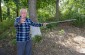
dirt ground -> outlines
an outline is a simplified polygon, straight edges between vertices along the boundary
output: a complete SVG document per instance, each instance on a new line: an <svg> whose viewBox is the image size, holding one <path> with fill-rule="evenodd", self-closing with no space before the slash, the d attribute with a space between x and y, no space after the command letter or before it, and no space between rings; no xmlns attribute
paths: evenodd
<svg viewBox="0 0 85 55"><path fill-rule="evenodd" d="M85 28L79 28L71 26L58 26L60 27L54 28L55 29L48 31L50 30L45 30L47 31L43 32L42 36L43 34L43 41L42 42L35 45L34 48L33 55L85 55Z"/></svg>
<svg viewBox="0 0 85 55"><path fill-rule="evenodd" d="M33 55L85 55L85 28L79 28L71 26L60 26L58 27L57 27L52 30L42 30L42 32L43 40L39 43L35 43L37 44L33 45ZM0 55L16 55L16 47L15 46L11 46L7 43L10 41L4 40L2 41L0 41L0 43L4 43L2 44L0 44ZM3 45L3 49L2 47Z"/></svg>

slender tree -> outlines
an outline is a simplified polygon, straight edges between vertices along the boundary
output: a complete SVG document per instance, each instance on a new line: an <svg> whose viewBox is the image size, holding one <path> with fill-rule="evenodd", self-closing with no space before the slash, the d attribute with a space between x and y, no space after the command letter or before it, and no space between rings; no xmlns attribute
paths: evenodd
<svg viewBox="0 0 85 55"><path fill-rule="evenodd" d="M11 0L4 0L5 3L7 8L7 17L10 18L10 8L9 1ZM5 19L5 18L4 17L4 19Z"/></svg>
<svg viewBox="0 0 85 55"><path fill-rule="evenodd" d="M56 13L55 17L58 21L60 17L59 5L59 0L56 0Z"/></svg>
<svg viewBox="0 0 85 55"><path fill-rule="evenodd" d="M0 1L0 20L2 23L2 13L1 4L1 0Z"/></svg>
<svg viewBox="0 0 85 55"><path fill-rule="evenodd" d="M19 14L19 0L14 0L14 1L16 5L16 15L18 18Z"/></svg>

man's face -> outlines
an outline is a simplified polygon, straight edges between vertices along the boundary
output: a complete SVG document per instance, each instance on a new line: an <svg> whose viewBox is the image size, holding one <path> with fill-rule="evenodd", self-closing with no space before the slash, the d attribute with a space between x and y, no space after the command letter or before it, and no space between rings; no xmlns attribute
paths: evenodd
<svg viewBox="0 0 85 55"><path fill-rule="evenodd" d="M24 9L22 9L20 14L22 18L26 18L27 14L27 11Z"/></svg>

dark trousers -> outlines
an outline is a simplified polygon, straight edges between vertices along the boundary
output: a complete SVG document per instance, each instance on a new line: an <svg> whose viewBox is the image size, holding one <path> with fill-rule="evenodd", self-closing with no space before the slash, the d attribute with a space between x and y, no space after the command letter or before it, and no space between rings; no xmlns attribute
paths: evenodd
<svg viewBox="0 0 85 55"><path fill-rule="evenodd" d="M24 42L20 41L17 41L17 55L32 55L32 41L30 40L26 41L22 41Z"/></svg>

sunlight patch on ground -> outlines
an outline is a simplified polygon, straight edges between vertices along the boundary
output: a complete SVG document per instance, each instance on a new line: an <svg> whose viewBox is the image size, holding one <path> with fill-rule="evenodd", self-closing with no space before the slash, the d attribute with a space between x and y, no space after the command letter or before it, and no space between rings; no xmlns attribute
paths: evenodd
<svg viewBox="0 0 85 55"><path fill-rule="evenodd" d="M79 42L85 43L85 38L81 36L78 36L74 38L74 41Z"/></svg>
<svg viewBox="0 0 85 55"><path fill-rule="evenodd" d="M85 48L82 48L78 51L81 53L85 53Z"/></svg>
<svg viewBox="0 0 85 55"><path fill-rule="evenodd" d="M74 38L74 41L78 43L80 46L78 49L76 46L77 51L81 53L85 53L85 38L81 36L78 36Z"/></svg>
<svg viewBox="0 0 85 55"><path fill-rule="evenodd" d="M73 33L74 34L70 33L70 36L67 36L70 38L66 39L65 38L64 36L65 41L64 39L64 41L59 41L59 43L66 47L72 49L70 50L76 51L80 53L85 53L85 38L82 36L77 36L77 35ZM58 43L57 41L56 43Z"/></svg>

